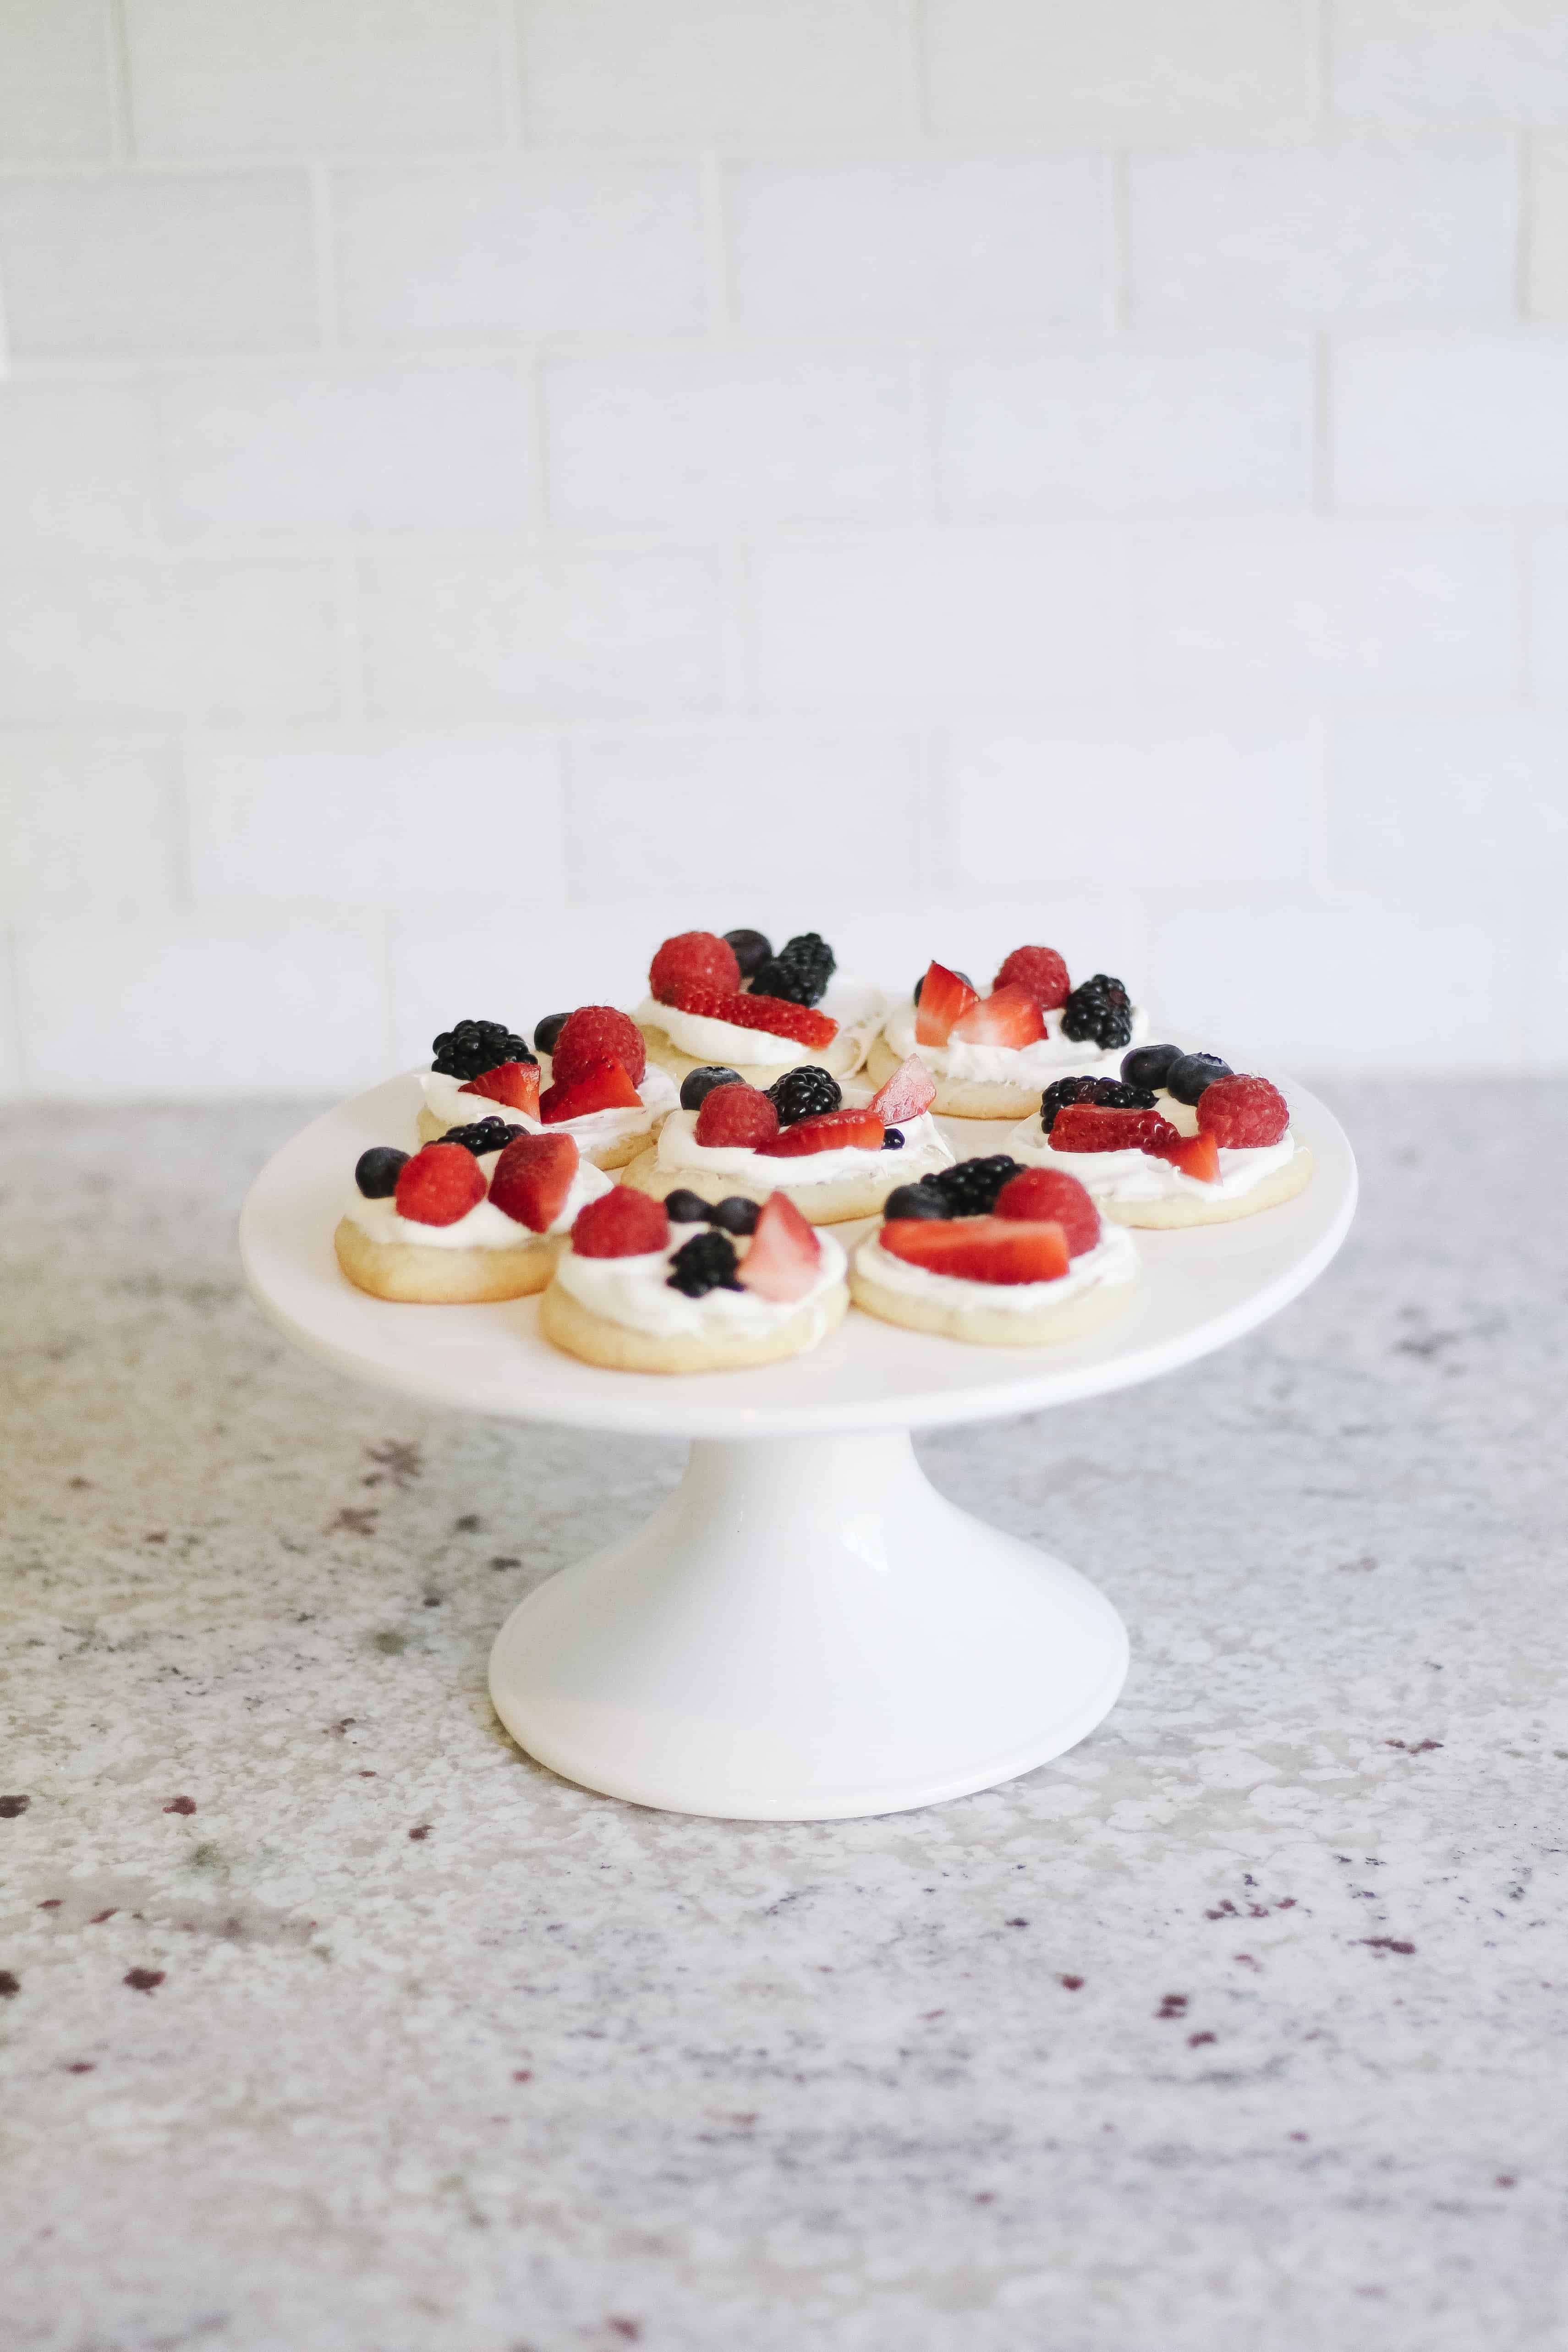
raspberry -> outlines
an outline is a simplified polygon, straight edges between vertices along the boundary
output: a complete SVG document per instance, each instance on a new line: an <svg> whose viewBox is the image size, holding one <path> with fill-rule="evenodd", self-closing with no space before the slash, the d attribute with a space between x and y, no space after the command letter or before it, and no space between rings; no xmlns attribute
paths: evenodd
<svg viewBox="0 0 1568 2352"><path fill-rule="evenodd" d="M697 987L682 987L674 995L662 999L677 1010L791 1040L811 1048L824 1048L837 1034L837 1024L830 1017L812 1010L756 993L729 992Z"/></svg>
<svg viewBox="0 0 1568 2352"><path fill-rule="evenodd" d="M696 1116L693 1139L701 1147L757 1149L773 1139L779 1131L779 1116L775 1106L766 1094L743 1083L714 1087L705 1097Z"/></svg>
<svg viewBox="0 0 1568 2352"><path fill-rule="evenodd" d="M627 1014L611 1006L590 1004L571 1012L561 1028L552 1055L552 1084L568 1084L582 1075L592 1062L618 1061L635 1086L640 1086L647 1066L646 1045L638 1026Z"/></svg>
<svg viewBox="0 0 1568 2352"><path fill-rule="evenodd" d="M1059 1008L1066 1001L1069 989L1068 966L1058 952L1047 947L1026 945L1014 950L1004 961L992 984L992 994L1010 982L1025 986L1044 1012Z"/></svg>
<svg viewBox="0 0 1568 2352"><path fill-rule="evenodd" d="M1218 1146L1230 1149L1262 1148L1280 1141L1288 1130L1289 1115L1286 1099L1273 1085L1260 1076L1240 1074L1219 1077L1203 1090L1196 1105L1199 1131L1212 1136Z"/></svg>
<svg viewBox="0 0 1568 2352"><path fill-rule="evenodd" d="M998 1217L1059 1223L1066 1235L1069 1253L1073 1257L1095 1247L1100 1237L1100 1217L1089 1194L1079 1181L1064 1171L1044 1169L1026 1169L1005 1184L996 1199L994 1213Z"/></svg>
<svg viewBox="0 0 1568 2352"><path fill-rule="evenodd" d="M574 1255L584 1257L609 1258L648 1254L667 1248L669 1235L668 1217L664 1203L631 1188L618 1185L613 1191L586 1204L577 1216L570 1235Z"/></svg>
<svg viewBox="0 0 1568 2352"><path fill-rule="evenodd" d="M660 1003L672 1004L678 1003L678 992L687 988L709 989L727 993L738 991L742 972L734 949L722 938L702 931L689 931L665 940L655 953L649 968L649 992Z"/></svg>
<svg viewBox="0 0 1568 2352"><path fill-rule="evenodd" d="M437 1227L454 1224L485 1197L485 1181L474 1156L461 1146L444 1141L426 1146L405 1163L397 1177L395 1191L396 1212L404 1219Z"/></svg>
<svg viewBox="0 0 1568 2352"><path fill-rule="evenodd" d="M1058 1110L1049 1134L1052 1150L1064 1152L1095 1152L1133 1150L1152 1150L1155 1146L1177 1140L1177 1130L1153 1109L1104 1108L1089 1103L1073 1103Z"/></svg>

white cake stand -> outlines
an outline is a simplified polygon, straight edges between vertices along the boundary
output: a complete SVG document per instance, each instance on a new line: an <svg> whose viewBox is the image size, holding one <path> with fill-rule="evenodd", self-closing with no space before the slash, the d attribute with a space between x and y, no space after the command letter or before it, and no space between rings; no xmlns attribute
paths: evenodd
<svg viewBox="0 0 1568 2352"><path fill-rule="evenodd" d="M740 1373L665 1378L599 1370L553 1349L537 1335L537 1303L437 1307L386 1304L355 1291L337 1271L331 1236L363 1149L412 1137L418 1080L405 1075L321 1118L278 1153L257 1181L241 1218L244 1270L263 1311L302 1349L349 1375L440 1406L513 1419L693 1440L684 1481L636 1535L552 1577L513 1612L493 1646L489 1684L499 1716L523 1748L546 1766L594 1790L671 1811L751 1819L823 1820L922 1807L996 1784L1050 1759L1083 1738L1113 1706L1127 1670L1128 1639L1111 1605L1074 1569L960 1511L931 1488L913 1458L910 1430L998 1418L1124 1388L1186 1364L1255 1328L1302 1292L1334 1255L1353 1214L1357 1175L1347 1139L1324 1105L1292 1086L1293 1121L1317 1156L1314 1180L1300 1198L1252 1219L1187 1233L1139 1234L1143 1268L1132 1307L1100 1334L1058 1348L990 1350L892 1328L856 1311L816 1354ZM945 1121L963 1156L1000 1148L1003 1126ZM868 1227L837 1229L852 1244Z"/></svg>

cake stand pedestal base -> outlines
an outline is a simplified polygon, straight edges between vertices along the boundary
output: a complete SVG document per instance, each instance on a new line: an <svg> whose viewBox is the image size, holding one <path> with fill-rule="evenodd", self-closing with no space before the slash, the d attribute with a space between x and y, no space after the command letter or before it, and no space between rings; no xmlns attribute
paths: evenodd
<svg viewBox="0 0 1568 2352"><path fill-rule="evenodd" d="M917 1465L908 1431L694 1443L682 1484L633 1537L556 1574L515 1611L494 1643L489 1676L496 1710L521 1747L550 1769L591 1789L659 1809L726 1818L805 1821L879 1814L925 1806L1003 1782L1058 1755L1084 1738L1113 1706L1127 1671L1127 1635L1114 1610L1077 1570L964 1513L934 1491Z"/></svg>

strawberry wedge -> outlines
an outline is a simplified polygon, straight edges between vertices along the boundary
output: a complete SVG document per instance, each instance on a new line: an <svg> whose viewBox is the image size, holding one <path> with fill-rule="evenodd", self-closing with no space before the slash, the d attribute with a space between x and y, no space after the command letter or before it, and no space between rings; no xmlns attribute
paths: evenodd
<svg viewBox="0 0 1568 2352"><path fill-rule="evenodd" d="M1045 1038L1047 1030L1037 997L1020 983L1007 983L985 999L968 1007L953 1023L949 1034L953 1041L1015 1047L1022 1047Z"/></svg>
<svg viewBox="0 0 1568 2352"><path fill-rule="evenodd" d="M758 1156L783 1157L806 1156L830 1150L858 1148L880 1152L885 1131L883 1120L872 1110L842 1109L805 1118L782 1129L774 1138L758 1147Z"/></svg>
<svg viewBox="0 0 1568 2352"><path fill-rule="evenodd" d="M1067 1236L1060 1223L983 1216L947 1220L921 1218L888 1220L879 1236L882 1249L906 1263L953 1277L1004 1286L1051 1281L1068 1274L1070 1261Z"/></svg>
<svg viewBox="0 0 1568 2352"><path fill-rule="evenodd" d="M1147 1154L1162 1159L1189 1176L1208 1183L1216 1181L1220 1173L1218 1147L1212 1134L1200 1133L1190 1137L1173 1135L1170 1139L1154 1141L1142 1147Z"/></svg>
<svg viewBox="0 0 1568 2352"><path fill-rule="evenodd" d="M785 1194L775 1192L763 1205L749 1249L738 1273L742 1287L773 1302L787 1303L802 1297L816 1280L821 1262L821 1246L815 1231Z"/></svg>
<svg viewBox="0 0 1568 2352"><path fill-rule="evenodd" d="M497 1066L463 1085L458 1091L481 1097L538 1118L540 1110L540 1072L537 1064L511 1061Z"/></svg>
<svg viewBox="0 0 1568 2352"><path fill-rule="evenodd" d="M1154 1109L1105 1108L1085 1103L1068 1104L1058 1112L1049 1132L1050 1148L1058 1152L1101 1152L1133 1150L1155 1150L1179 1139L1176 1129Z"/></svg>
<svg viewBox="0 0 1568 2352"><path fill-rule="evenodd" d="M925 1113L935 1099L937 1090L934 1079L917 1054L908 1055L874 1096L868 1108L886 1126L901 1125Z"/></svg>
<svg viewBox="0 0 1568 2352"><path fill-rule="evenodd" d="M642 1100L626 1068L616 1061L601 1061L593 1063L570 1080L554 1083L543 1092L540 1104L540 1117L544 1124L555 1124L601 1109L639 1108Z"/></svg>
<svg viewBox="0 0 1568 2352"><path fill-rule="evenodd" d="M955 972L934 961L929 966L922 982L916 1020L916 1044L934 1046L945 1045L956 1021L979 1001L975 991Z"/></svg>

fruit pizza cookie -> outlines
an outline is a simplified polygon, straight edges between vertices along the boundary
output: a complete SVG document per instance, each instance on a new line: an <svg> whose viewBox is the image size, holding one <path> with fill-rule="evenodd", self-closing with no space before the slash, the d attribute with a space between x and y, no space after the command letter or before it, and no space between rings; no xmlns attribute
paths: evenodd
<svg viewBox="0 0 1568 2352"><path fill-rule="evenodd" d="M1058 1075L1114 1067L1115 1055L1146 1032L1147 1021L1120 980L1100 972L1072 988L1062 956L1047 947L1024 946L1007 955L984 998L966 975L933 961L916 986L910 1004L894 1009L868 1054L868 1075L878 1084L911 1053L917 1054L937 1079L936 1111L943 1115L984 1118L1016 1118L1031 1108L1044 1087Z"/></svg>
<svg viewBox="0 0 1568 2352"><path fill-rule="evenodd" d="M765 1088L789 1070L809 1062L838 1078L858 1070L888 1008L880 992L860 982L836 978L834 950L815 932L794 937L775 954L761 932L738 929L723 936L693 930L664 940L649 965L649 992L637 1013L651 1060L681 1082L694 1069L722 1066L756 1088Z"/></svg>
<svg viewBox="0 0 1568 2352"><path fill-rule="evenodd" d="M561 1240L584 1205L615 1190L611 1179L583 1158L570 1135L532 1132L491 1115L411 1154L388 1147L372 1147L356 1162L354 1192L335 1231L334 1246L341 1269L356 1286L380 1298L410 1303L472 1304L513 1299L542 1290L550 1278Z"/></svg>
<svg viewBox="0 0 1568 2352"><path fill-rule="evenodd" d="M498 1022L465 1019L434 1039L432 1066L421 1076L424 1101L417 1125L422 1140L434 1141L488 1110L504 1110L528 1129L568 1134L586 1160L602 1168L619 1168L645 1149L676 1100L676 1086L665 1070L648 1066L643 1034L630 1016L608 1005L585 1005L569 1013L549 1015L536 1026L533 1047Z"/></svg>

